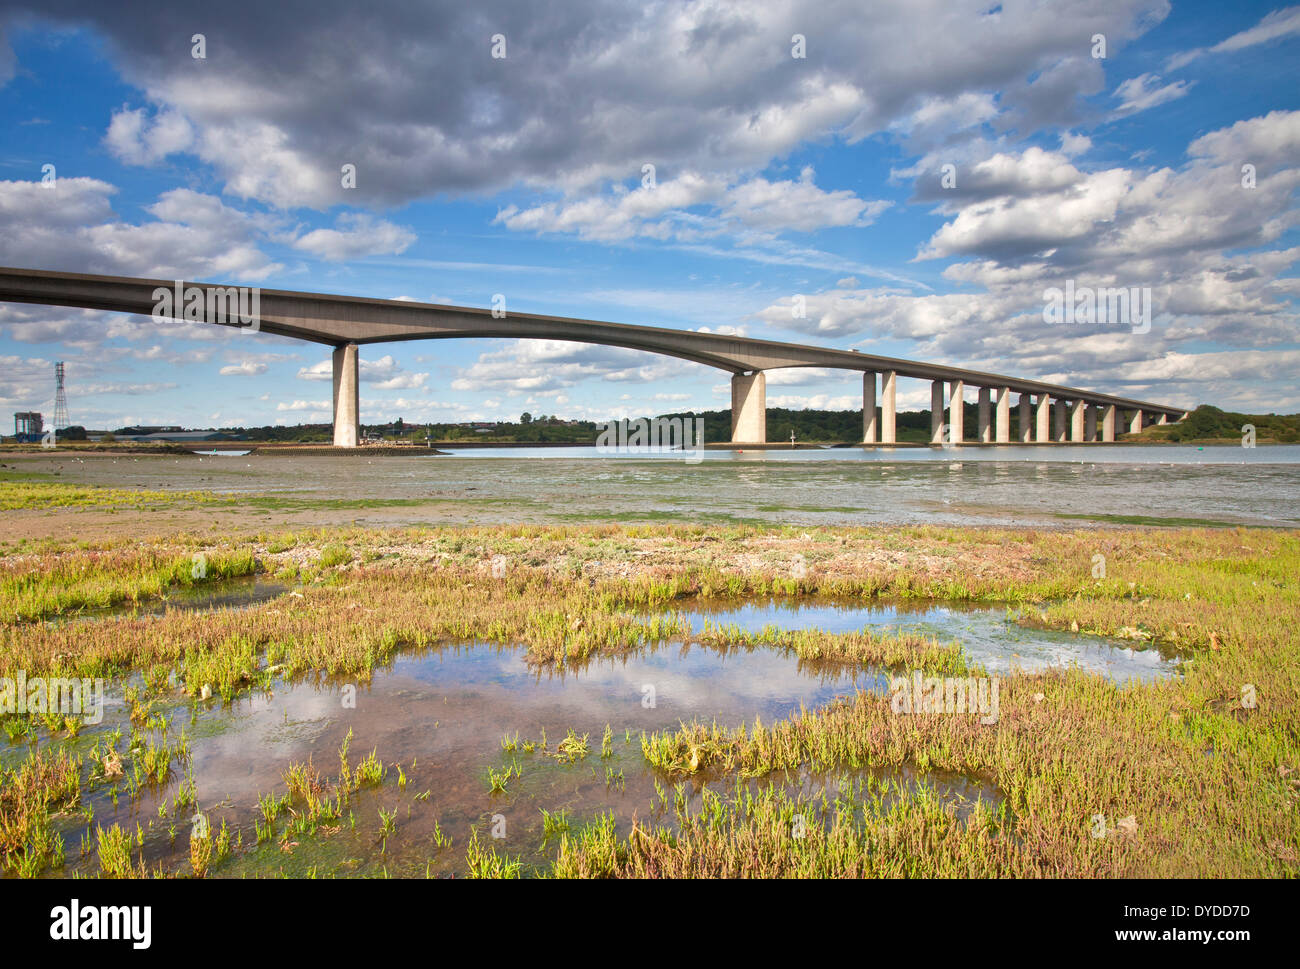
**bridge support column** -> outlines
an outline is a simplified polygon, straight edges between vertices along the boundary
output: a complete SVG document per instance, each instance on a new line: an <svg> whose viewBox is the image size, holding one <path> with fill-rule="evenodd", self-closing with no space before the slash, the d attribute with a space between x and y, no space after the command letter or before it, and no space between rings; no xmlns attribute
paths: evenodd
<svg viewBox="0 0 1300 969"><path fill-rule="evenodd" d="M876 373L868 371L863 373L863 444L875 444L878 436L876 409Z"/></svg>
<svg viewBox="0 0 1300 969"><path fill-rule="evenodd" d="M1076 400L1071 403L1070 409L1071 441L1077 443L1085 441L1086 410L1087 406L1086 402L1082 400Z"/></svg>
<svg viewBox="0 0 1300 969"><path fill-rule="evenodd" d="M978 391L978 433L979 441L986 444L992 442L992 432L990 414L990 388L981 386Z"/></svg>
<svg viewBox="0 0 1300 969"><path fill-rule="evenodd" d="M1035 441L1040 444L1050 441L1050 422L1051 398L1045 394L1038 394L1036 402L1036 430Z"/></svg>
<svg viewBox="0 0 1300 969"><path fill-rule="evenodd" d="M1159 416L1156 422L1157 425L1164 425L1168 424L1168 415L1163 413L1159 415Z"/></svg>
<svg viewBox="0 0 1300 969"><path fill-rule="evenodd" d="M761 370L750 373L737 374L732 377L731 433L732 443L766 444L766 412L765 374Z"/></svg>
<svg viewBox="0 0 1300 969"><path fill-rule="evenodd" d="M1010 389L1005 387L997 388L996 409L996 442L1000 444L1006 444L1010 442Z"/></svg>
<svg viewBox="0 0 1300 969"><path fill-rule="evenodd" d="M333 446L353 448L358 446L359 432L358 344L348 343L334 349L332 357L333 387Z"/></svg>
<svg viewBox="0 0 1300 969"><path fill-rule="evenodd" d="M1056 399L1053 406L1054 414L1054 440L1058 443L1065 443L1067 439L1067 429L1066 412L1067 402L1062 399Z"/></svg>
<svg viewBox="0 0 1300 969"><path fill-rule="evenodd" d="M1019 409L1019 426L1020 442L1026 444L1033 442L1032 396L1023 392L1020 396Z"/></svg>
<svg viewBox="0 0 1300 969"><path fill-rule="evenodd" d="M1139 409L1131 412L1129 420L1129 433L1139 433L1143 428L1143 411Z"/></svg>
<svg viewBox="0 0 1300 969"><path fill-rule="evenodd" d="M895 371L884 371L881 376L881 444L896 444L896 381L897 377Z"/></svg>
<svg viewBox="0 0 1300 969"><path fill-rule="evenodd" d="M949 404L948 408L950 429L949 436L949 441L955 444L961 444L964 439L964 383L960 380L951 381L949 392Z"/></svg>
<svg viewBox="0 0 1300 969"><path fill-rule="evenodd" d="M1094 442L1097 438L1097 419L1098 405L1092 404L1088 404L1086 408L1084 438L1088 442Z"/></svg>
<svg viewBox="0 0 1300 969"><path fill-rule="evenodd" d="M1116 405L1105 405L1102 409L1101 432L1101 442L1113 443L1115 439Z"/></svg>
<svg viewBox="0 0 1300 969"><path fill-rule="evenodd" d="M944 380L933 380L932 385L931 416L931 445L941 445L943 441L944 411Z"/></svg>

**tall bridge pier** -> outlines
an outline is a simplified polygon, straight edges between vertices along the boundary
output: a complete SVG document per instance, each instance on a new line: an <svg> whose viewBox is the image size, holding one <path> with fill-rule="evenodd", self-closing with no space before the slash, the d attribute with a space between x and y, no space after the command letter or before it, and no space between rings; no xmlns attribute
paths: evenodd
<svg viewBox="0 0 1300 969"><path fill-rule="evenodd" d="M356 343L348 343L335 348L332 355L333 387L333 444L338 447L357 447L359 442L359 349Z"/></svg>

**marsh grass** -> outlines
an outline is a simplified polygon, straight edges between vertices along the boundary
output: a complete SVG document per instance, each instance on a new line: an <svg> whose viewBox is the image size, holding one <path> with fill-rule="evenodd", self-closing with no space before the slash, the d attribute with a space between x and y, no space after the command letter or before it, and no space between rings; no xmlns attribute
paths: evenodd
<svg viewBox="0 0 1300 969"><path fill-rule="evenodd" d="M81 760L64 750L52 751L35 749L18 766L0 771L0 867L14 870L16 874L30 877L62 864L63 856L62 839L52 832L50 820L52 813L70 810L76 806L81 796Z"/></svg>
<svg viewBox="0 0 1300 969"><path fill-rule="evenodd" d="M816 595L863 602L882 598L1009 602L1019 622L1171 645L1184 657L1175 680L1122 686L1074 669L1005 678L999 721L985 726L972 716L899 716L884 697L866 693L768 724L691 723L642 737L642 759L671 786L693 776L762 780L778 771L904 768L975 775L1002 791L1002 801L959 817L924 788L892 799L872 790L850 808L799 802L782 793L727 795L684 815L685 796L672 792L672 828L640 824L619 836L611 818L560 833L555 875L806 874L1153 877L1295 876L1300 845L1299 630L1300 539L1287 532L1246 529L1035 531L925 528L783 530L735 528L519 527L365 532L347 529L263 536L222 552L241 568L318 570L300 591L240 612L174 613L52 625L29 620L121 595L156 596L189 574L190 540L146 554L126 542L91 548L57 545L0 558L0 668L82 676L143 673L145 694L167 692L172 674L187 694L231 697L282 676L366 676L401 652L469 642L525 645L531 662L563 669L688 636L710 649L781 649L808 662L968 674L959 645L903 633L693 629L681 611L700 605L776 595ZM48 752L0 785L0 830L7 868L26 875L57 866L63 851L49 824L50 813L75 805L80 764L59 767ZM286 770L287 796L262 808L258 839L297 836L345 820L353 791L384 780L376 753L353 765L344 745L338 777L326 778L308 762ZM132 744L125 755L112 745L87 766L101 782L139 788L165 780L163 745ZM571 731L557 743L503 738L502 753L541 751L569 765L590 755L590 736ZM465 863L476 877L519 876L522 864L473 835ZM143 870L120 845L111 828L96 837L104 870ZM36 726L5 718L5 732L16 742L33 737ZM177 814L194 795L190 777L175 796ZM141 697L138 723L163 728ZM809 824L803 839L789 833L796 812ZM1108 578L1091 577L1096 554L1106 557ZM519 767L492 768L503 788ZM502 578L490 571L497 555L512 563ZM795 576L789 565L796 550L808 564ZM601 737L602 760L611 755L612 729ZM216 847L202 872L220 871ZM1107 820L1103 837L1091 834L1097 816ZM166 763L184 756L174 740Z"/></svg>
<svg viewBox="0 0 1300 969"><path fill-rule="evenodd" d="M476 879L510 879L522 877L522 862L517 858L499 854L494 843L481 844L475 830L467 847L466 854L467 876Z"/></svg>
<svg viewBox="0 0 1300 969"><path fill-rule="evenodd" d="M51 480L47 475L0 472L0 511L15 511L33 509L85 509L92 508L141 509L182 505L189 506L227 502L231 499L208 492L196 491L158 491L125 489L68 483Z"/></svg>
<svg viewBox="0 0 1300 969"><path fill-rule="evenodd" d="M173 588L189 588L205 582L250 575L257 569L256 558L249 548L230 551L210 550L182 554L132 548L103 552L93 551L75 555L45 554L7 556L0 560L0 623L22 623L83 610L159 598ZM203 555L202 569L196 568L195 554Z"/></svg>

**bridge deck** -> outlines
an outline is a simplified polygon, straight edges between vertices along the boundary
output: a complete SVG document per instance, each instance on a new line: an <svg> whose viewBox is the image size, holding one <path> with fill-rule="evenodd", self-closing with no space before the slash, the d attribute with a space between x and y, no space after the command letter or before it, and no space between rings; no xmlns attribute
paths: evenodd
<svg viewBox="0 0 1300 969"><path fill-rule="evenodd" d="M891 372L916 379L956 381L975 387L1004 388L1017 392L1147 412L1177 420L1187 412L1183 408L1005 375L837 349L686 330L510 312L497 319L489 309L265 289L257 289L260 331L334 346L429 339L472 338L526 338L571 341L622 347L677 357L738 374L771 369L813 367L869 372ZM176 281L80 274L0 267L0 301L76 307L151 316L159 302L158 289L175 291ZM193 320L237 327L240 322L213 318L206 300ZM223 284L185 282L186 287L199 287L204 293L237 289Z"/></svg>

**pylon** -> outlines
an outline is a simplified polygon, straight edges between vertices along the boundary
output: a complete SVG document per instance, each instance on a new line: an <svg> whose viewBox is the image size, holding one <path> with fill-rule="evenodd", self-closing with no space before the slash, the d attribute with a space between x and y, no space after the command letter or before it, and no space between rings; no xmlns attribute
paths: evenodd
<svg viewBox="0 0 1300 969"><path fill-rule="evenodd" d="M57 430L66 429L70 423L68 415L67 405L64 382L64 363L59 361L55 365L56 391L53 426Z"/></svg>

